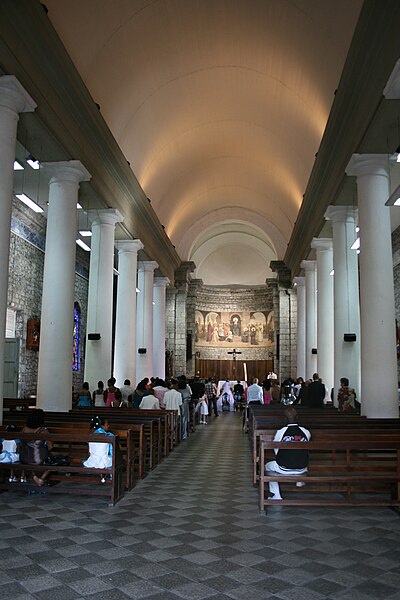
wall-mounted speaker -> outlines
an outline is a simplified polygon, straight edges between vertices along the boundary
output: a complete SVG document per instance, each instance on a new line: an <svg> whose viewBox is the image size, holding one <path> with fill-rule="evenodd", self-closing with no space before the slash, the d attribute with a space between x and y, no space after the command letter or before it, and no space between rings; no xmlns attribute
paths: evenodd
<svg viewBox="0 0 400 600"><path fill-rule="evenodd" d="M344 333L344 341L347 342L356 342L356 334L354 333Z"/></svg>
<svg viewBox="0 0 400 600"><path fill-rule="evenodd" d="M311 352L313 355L317 355L317 348L312 348Z"/></svg>
<svg viewBox="0 0 400 600"><path fill-rule="evenodd" d="M101 334L99 333L89 333L87 337L88 337L88 340L100 340L101 338Z"/></svg>
<svg viewBox="0 0 400 600"><path fill-rule="evenodd" d="M138 348L138 354L146 354L147 350L146 348Z"/></svg>

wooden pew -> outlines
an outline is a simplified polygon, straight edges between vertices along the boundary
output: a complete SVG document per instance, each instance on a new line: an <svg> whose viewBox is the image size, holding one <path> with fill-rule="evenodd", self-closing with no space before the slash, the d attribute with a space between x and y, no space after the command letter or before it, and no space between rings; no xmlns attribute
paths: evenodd
<svg viewBox="0 0 400 600"><path fill-rule="evenodd" d="M367 440L349 439L302 442L275 442L265 439L261 441L260 454L259 505L261 510L271 505L330 506L344 505L359 506L367 505L400 507L400 442L398 436L386 436L378 433ZM301 475L283 475L273 472L265 473L265 463L275 456L273 450L280 449L306 449L310 451L309 472ZM293 487L297 492L295 496L286 497L281 501L265 498L269 481L276 481L285 486L299 482L307 484L304 488ZM333 493L337 496L329 495Z"/></svg>
<svg viewBox="0 0 400 600"><path fill-rule="evenodd" d="M31 465L19 463L10 464L0 463L0 471L5 476L0 484L0 489L9 490L35 490L47 493L91 495L107 496L112 506L123 496L123 480L122 475L123 463L118 436L109 436L101 434L88 435L83 433L77 434L68 430L63 433L18 433L18 440L45 440L53 443L54 448L63 447L78 448L73 454L70 465ZM86 468L82 464L82 459L87 458L88 454L87 448L89 442L107 443L112 445L112 466L107 469ZM8 474L11 468L28 473L33 471L39 474L49 470L49 474L46 480L49 485L39 487L32 483L8 482ZM15 433L3 433L2 437L6 439L15 439ZM104 484L100 483L102 475L106 480ZM82 456L82 450L86 446L86 454Z"/></svg>

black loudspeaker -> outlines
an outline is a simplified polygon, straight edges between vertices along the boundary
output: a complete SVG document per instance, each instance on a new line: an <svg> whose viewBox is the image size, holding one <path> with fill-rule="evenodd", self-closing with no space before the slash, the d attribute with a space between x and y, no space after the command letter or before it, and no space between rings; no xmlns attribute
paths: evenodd
<svg viewBox="0 0 400 600"><path fill-rule="evenodd" d="M312 348L311 352L313 355L317 355L317 348Z"/></svg>
<svg viewBox="0 0 400 600"><path fill-rule="evenodd" d="M186 359L187 361L192 359L192 335L191 333L187 333L186 344Z"/></svg>
<svg viewBox="0 0 400 600"><path fill-rule="evenodd" d="M147 350L146 348L138 348L138 354L146 354Z"/></svg>
<svg viewBox="0 0 400 600"><path fill-rule="evenodd" d="M347 342L356 342L356 334L354 333L344 333L344 341Z"/></svg>
<svg viewBox="0 0 400 600"><path fill-rule="evenodd" d="M87 337L88 337L88 340L100 340L101 338L101 334L99 333L89 333Z"/></svg>

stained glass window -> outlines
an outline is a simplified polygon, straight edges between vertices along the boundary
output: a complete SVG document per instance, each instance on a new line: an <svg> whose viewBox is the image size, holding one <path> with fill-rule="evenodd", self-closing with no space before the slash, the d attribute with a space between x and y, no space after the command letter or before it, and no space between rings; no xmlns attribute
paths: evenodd
<svg viewBox="0 0 400 600"><path fill-rule="evenodd" d="M80 363L80 354L79 350L80 346L80 308L78 303L74 303L74 316L73 339L73 348L72 367L73 371L79 371Z"/></svg>

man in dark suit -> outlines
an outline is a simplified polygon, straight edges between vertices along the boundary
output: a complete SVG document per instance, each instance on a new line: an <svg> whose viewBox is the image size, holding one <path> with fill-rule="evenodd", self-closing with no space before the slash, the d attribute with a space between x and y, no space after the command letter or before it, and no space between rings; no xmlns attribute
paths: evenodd
<svg viewBox="0 0 400 600"><path fill-rule="evenodd" d="M313 380L308 387L308 395L307 402L305 405L313 408L320 407L324 407L324 402L326 391L324 384L320 380L318 373L313 373ZM304 406L304 401L302 401L302 402Z"/></svg>

